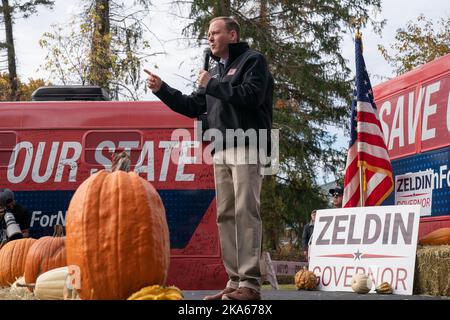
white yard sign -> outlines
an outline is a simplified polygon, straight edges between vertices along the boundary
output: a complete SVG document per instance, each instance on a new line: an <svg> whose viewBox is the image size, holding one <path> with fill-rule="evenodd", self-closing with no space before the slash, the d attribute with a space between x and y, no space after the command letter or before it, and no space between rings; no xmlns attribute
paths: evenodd
<svg viewBox="0 0 450 320"><path fill-rule="evenodd" d="M409 173L402 175L396 176L395 183L395 205L421 205L421 216L431 216L433 184L433 171L422 171L415 173Z"/></svg>
<svg viewBox="0 0 450 320"><path fill-rule="evenodd" d="M315 222L310 249L310 257L309 270L313 271L319 278L318 289L326 291L351 291L351 280L355 273L366 273L373 281L372 293L378 284L382 282L389 282L393 288L395 294L403 294L412 295L417 242L420 213L420 206L390 206L318 210Z"/></svg>

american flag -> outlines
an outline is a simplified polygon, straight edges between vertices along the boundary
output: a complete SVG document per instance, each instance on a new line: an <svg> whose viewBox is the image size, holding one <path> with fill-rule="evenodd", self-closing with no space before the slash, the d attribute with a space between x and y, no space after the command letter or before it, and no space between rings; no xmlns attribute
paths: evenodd
<svg viewBox="0 0 450 320"><path fill-rule="evenodd" d="M357 35L355 40L356 68L356 86L354 92L352 103L351 126L351 136L347 158L344 186L343 207L370 206L380 205L393 190L393 186L392 169L376 107L374 100L372 89L362 53L362 43L361 36ZM364 199L361 202L361 188L363 188ZM360 166L362 169L362 177L360 177Z"/></svg>

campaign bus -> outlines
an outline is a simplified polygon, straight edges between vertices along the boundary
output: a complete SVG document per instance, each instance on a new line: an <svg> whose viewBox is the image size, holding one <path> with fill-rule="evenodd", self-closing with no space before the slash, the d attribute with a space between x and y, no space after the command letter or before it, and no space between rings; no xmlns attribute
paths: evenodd
<svg viewBox="0 0 450 320"><path fill-rule="evenodd" d="M385 205L421 205L421 220L419 230L419 238L436 229L450 226L450 54L447 55L374 87L374 93L386 144L392 164L395 184L394 192L382 203Z"/></svg>
<svg viewBox="0 0 450 320"><path fill-rule="evenodd" d="M16 200L27 208L31 217L30 235L35 238L53 234L53 227L57 224L65 225L66 213L71 199L78 186L92 174L99 170L111 167L112 154L125 150L130 154L132 169L154 185L161 197L165 207L170 236L171 258L167 283L188 290L222 288L227 279L221 258L216 218L214 176L211 165L195 159L193 149L197 148L201 142L186 138L181 141L174 141L172 134L176 129L184 129L195 137L194 120L177 114L160 102L65 101L35 101L31 102L0 102L0 188L8 188L14 191ZM173 152L179 152L178 161L171 161Z"/></svg>

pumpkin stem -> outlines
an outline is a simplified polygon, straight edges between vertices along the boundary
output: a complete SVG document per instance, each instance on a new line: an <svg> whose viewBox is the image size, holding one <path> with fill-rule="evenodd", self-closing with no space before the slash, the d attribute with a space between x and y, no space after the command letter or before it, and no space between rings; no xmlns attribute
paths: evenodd
<svg viewBox="0 0 450 320"><path fill-rule="evenodd" d="M64 236L64 232L63 227L61 224L56 224L54 227L54 232L53 237L62 237Z"/></svg>
<svg viewBox="0 0 450 320"><path fill-rule="evenodd" d="M125 151L120 152L122 153L117 153L113 155L113 157L112 172L120 170L122 171L129 172L130 170L131 164L131 160L129 154Z"/></svg>
<svg viewBox="0 0 450 320"><path fill-rule="evenodd" d="M19 287L35 288L35 284L34 283L30 284L26 284L16 283L16 286Z"/></svg>

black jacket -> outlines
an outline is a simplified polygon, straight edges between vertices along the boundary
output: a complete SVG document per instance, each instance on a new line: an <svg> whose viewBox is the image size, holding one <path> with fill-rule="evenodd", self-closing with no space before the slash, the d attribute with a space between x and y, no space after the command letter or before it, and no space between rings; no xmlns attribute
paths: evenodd
<svg viewBox="0 0 450 320"><path fill-rule="evenodd" d="M226 129L256 129L271 129L272 123L272 108L274 80L268 69L267 63L262 54L250 49L246 42L229 44L229 58L225 67L221 67L220 63L208 72L212 77L206 88L201 88L190 95L185 95L163 82L160 90L154 94L173 110L188 117L194 118L206 113L208 127L220 130L225 138ZM270 152L270 134L268 134L269 146Z"/></svg>
<svg viewBox="0 0 450 320"><path fill-rule="evenodd" d="M304 226L302 236L302 246L304 250L308 250L309 244L310 239L313 233L314 225L312 222L310 222Z"/></svg>

